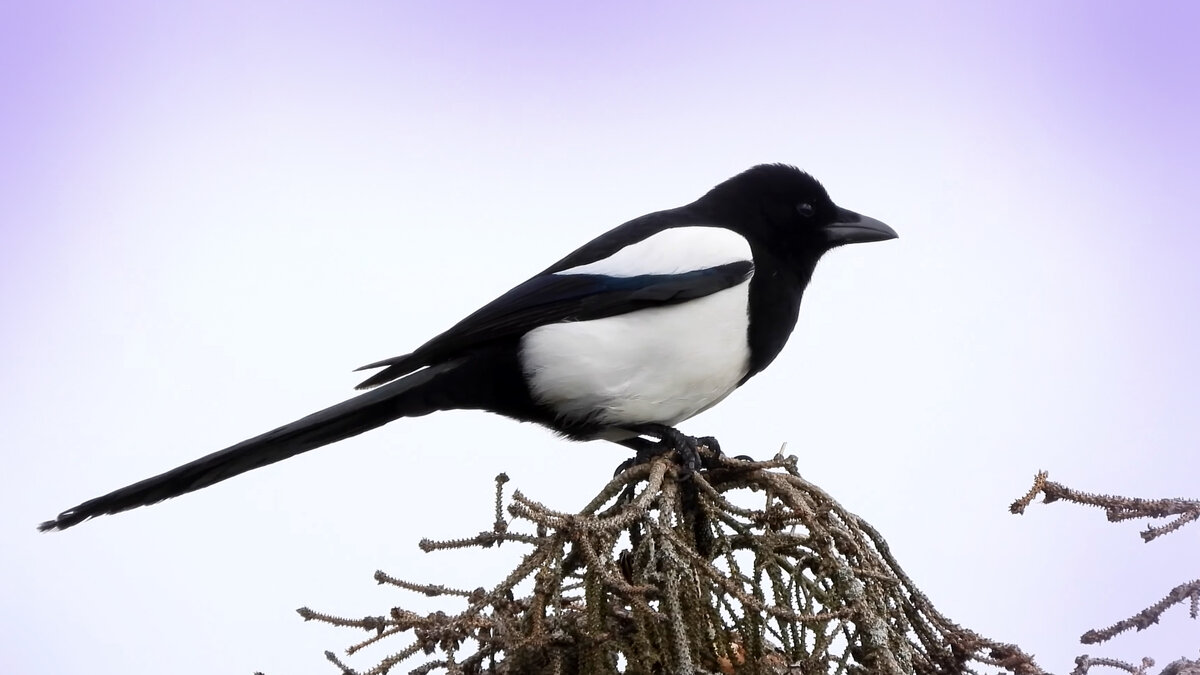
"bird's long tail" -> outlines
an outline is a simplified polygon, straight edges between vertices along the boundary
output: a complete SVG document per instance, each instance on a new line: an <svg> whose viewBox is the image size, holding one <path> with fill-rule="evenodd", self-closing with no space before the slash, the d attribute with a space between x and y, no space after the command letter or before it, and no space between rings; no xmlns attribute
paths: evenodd
<svg viewBox="0 0 1200 675"><path fill-rule="evenodd" d="M435 379L462 364L462 359L431 367L300 419L168 471L82 503L39 525L41 531L62 530L97 516L116 513L158 502L209 486L237 475L376 428L401 417L419 416L446 406L422 393Z"/></svg>

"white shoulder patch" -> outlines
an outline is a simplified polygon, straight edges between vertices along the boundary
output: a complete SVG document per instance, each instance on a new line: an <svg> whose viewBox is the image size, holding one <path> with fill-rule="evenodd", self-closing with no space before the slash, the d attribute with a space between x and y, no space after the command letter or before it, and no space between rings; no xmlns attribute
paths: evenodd
<svg viewBox="0 0 1200 675"><path fill-rule="evenodd" d="M607 258L561 271L556 274L596 274L617 277L628 277L653 274L674 274L704 269L735 262L752 260L751 248L746 239L734 231L721 227L689 226L663 230L641 241L624 247Z"/></svg>

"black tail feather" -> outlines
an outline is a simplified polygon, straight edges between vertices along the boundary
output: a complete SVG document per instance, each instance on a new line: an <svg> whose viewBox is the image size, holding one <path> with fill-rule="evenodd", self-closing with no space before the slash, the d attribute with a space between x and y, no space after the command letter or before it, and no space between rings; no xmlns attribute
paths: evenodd
<svg viewBox="0 0 1200 675"><path fill-rule="evenodd" d="M461 359L426 369L295 421L163 473L90 500L59 514L57 518L39 524L39 531L62 530L97 516L116 513L158 502L209 486L237 475L373 429L399 418L427 414L435 409L421 396L406 396L463 363Z"/></svg>

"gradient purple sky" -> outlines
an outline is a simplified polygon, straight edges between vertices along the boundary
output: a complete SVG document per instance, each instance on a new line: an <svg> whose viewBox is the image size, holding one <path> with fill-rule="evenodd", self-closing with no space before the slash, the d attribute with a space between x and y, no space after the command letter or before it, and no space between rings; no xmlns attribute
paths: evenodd
<svg viewBox="0 0 1200 675"><path fill-rule="evenodd" d="M469 587L494 584L519 551L422 555L419 538L469 535L489 525L490 477L505 470L523 492L567 510L598 489L623 454L615 446L566 444L535 428L460 412L412 420L156 507L97 521L60 535L37 536L33 526L61 509L342 399L356 380L349 368L407 350L592 236L643 212L678 205L755 162L788 161L816 174L839 203L893 224L900 241L836 252L820 265L792 342L770 370L684 430L719 436L727 450L766 456L786 440L808 476L881 529L911 576L950 617L992 637L1018 642L1051 671L1068 672L1078 652L1127 658L1196 656L1200 626L1177 608L1152 630L1087 649L1074 643L1082 631L1126 617L1198 573L1196 531L1142 545L1135 525L1108 526L1098 514L1055 504L1015 519L1005 509L1039 469L1080 488L1145 496L1199 495L1200 399L1200 6L1190 2L782 3L735 7L728 3L342 3L9 3L0 9L0 371L0 424L7 432L1 501L5 583L0 665L11 673L331 673L320 652L344 648L356 636L301 622L291 610L303 605L358 617L403 602L416 609L447 607L377 589L372 571Z"/></svg>

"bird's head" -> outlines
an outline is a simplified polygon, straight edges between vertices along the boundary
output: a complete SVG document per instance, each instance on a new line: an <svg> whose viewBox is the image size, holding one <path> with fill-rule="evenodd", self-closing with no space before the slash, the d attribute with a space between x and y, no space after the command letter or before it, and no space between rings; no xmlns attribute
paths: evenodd
<svg viewBox="0 0 1200 675"><path fill-rule="evenodd" d="M892 228L880 221L837 206L820 183L810 175L792 166L781 164L762 164L754 167L719 184L697 202L706 209L717 215L724 225L739 232L759 246L791 258L802 258L813 262L828 250L846 244L888 240L899 236Z"/></svg>

